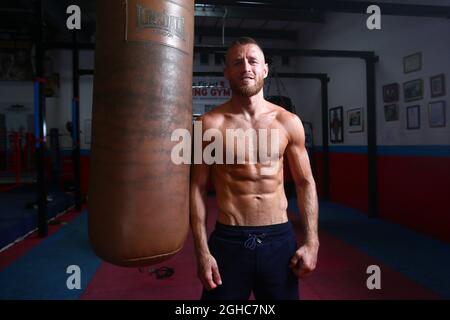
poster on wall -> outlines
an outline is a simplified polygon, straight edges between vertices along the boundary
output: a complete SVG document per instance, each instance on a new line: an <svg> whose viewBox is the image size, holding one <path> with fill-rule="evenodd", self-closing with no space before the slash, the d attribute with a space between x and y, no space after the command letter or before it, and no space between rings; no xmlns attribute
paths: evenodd
<svg viewBox="0 0 450 320"><path fill-rule="evenodd" d="M199 76L193 78L192 92L193 102L193 114L194 118L199 116L206 112L211 110L231 98L231 90L229 86L228 81L221 77L197 77Z"/></svg>
<svg viewBox="0 0 450 320"><path fill-rule="evenodd" d="M423 80L421 79L417 79L415 80L409 81L404 83L404 98L405 102L413 101L415 100L419 100L423 98Z"/></svg>
<svg viewBox="0 0 450 320"><path fill-rule="evenodd" d="M364 131L364 127L363 125L364 121L363 116L363 109L361 108L357 108L353 109L347 110L348 132L353 133L358 132L362 132Z"/></svg>
<svg viewBox="0 0 450 320"><path fill-rule="evenodd" d="M383 86L383 101L387 103L392 102L397 102L399 99L399 84L397 83L394 83L390 84Z"/></svg>
<svg viewBox="0 0 450 320"><path fill-rule="evenodd" d="M420 105L413 105L415 106L411 106L407 107L407 128L408 130L419 129L420 127Z"/></svg>
<svg viewBox="0 0 450 320"><path fill-rule="evenodd" d="M429 110L429 126L433 128L440 127L445 127L446 123L445 102L446 101L436 101L431 103L430 102L428 112Z"/></svg>
<svg viewBox="0 0 450 320"><path fill-rule="evenodd" d="M389 104L391 105L386 105L384 106L385 120L386 122L397 121L399 120L399 109L398 104Z"/></svg>
<svg viewBox="0 0 450 320"><path fill-rule="evenodd" d="M443 74L439 74L441 75L437 75L430 78L430 85L431 97L437 97L442 96L446 94L445 86L445 75Z"/></svg>
<svg viewBox="0 0 450 320"><path fill-rule="evenodd" d="M421 70L422 66L422 55L421 51L416 53L412 54L403 58L404 72L404 73L408 73L416 71Z"/></svg>
<svg viewBox="0 0 450 320"><path fill-rule="evenodd" d="M343 141L343 108L344 107L340 106L339 107L331 108L329 111L329 122L330 138L330 142L333 143L342 143Z"/></svg>

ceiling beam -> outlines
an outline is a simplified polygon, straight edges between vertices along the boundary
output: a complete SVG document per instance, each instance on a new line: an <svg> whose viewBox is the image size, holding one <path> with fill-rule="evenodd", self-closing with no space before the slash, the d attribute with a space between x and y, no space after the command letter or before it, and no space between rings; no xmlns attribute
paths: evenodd
<svg viewBox="0 0 450 320"><path fill-rule="evenodd" d="M323 15L318 12L301 10L289 8L276 8L276 9L268 7L255 7L246 5L238 6L205 6L196 4L195 9L195 16L237 18L271 20L285 20L306 22L321 23L324 21Z"/></svg>
<svg viewBox="0 0 450 320"><path fill-rule="evenodd" d="M375 4L379 6L382 14L388 15L407 16L450 18L450 6L426 5L421 5L398 3L388 3L363 1L317 0L313 1L309 0L300 1L282 0L269 0L247 1L225 0L196 0L196 6L208 5L214 7L230 7L234 6L245 10L245 12L251 13L252 10L257 10L265 8L272 12L272 18L277 15L274 10L294 10L306 12L314 12L315 14L329 12L356 13L363 14L367 14L366 10L371 5Z"/></svg>
<svg viewBox="0 0 450 320"><path fill-rule="evenodd" d="M277 6L276 7L267 5L255 7L254 5L244 4L233 1L222 1L196 0L195 11L195 16L202 17L217 17L221 18L226 16L226 18L258 19L267 20L286 20L310 22L316 22L320 23L324 21L322 13L312 11L308 8L305 10L294 9L288 6L283 7ZM81 4L80 5L82 12L87 12L95 18L95 9L94 1ZM30 0L20 0L25 2ZM222 5L222 3L226 4L228 5Z"/></svg>
<svg viewBox="0 0 450 320"><path fill-rule="evenodd" d="M450 6L419 5L388 3L376 3L380 8L382 15L410 16L425 17L450 18ZM343 1L336 1L331 4L331 10L336 12L351 13L356 13L367 14L366 11L368 7L374 3L369 2Z"/></svg>

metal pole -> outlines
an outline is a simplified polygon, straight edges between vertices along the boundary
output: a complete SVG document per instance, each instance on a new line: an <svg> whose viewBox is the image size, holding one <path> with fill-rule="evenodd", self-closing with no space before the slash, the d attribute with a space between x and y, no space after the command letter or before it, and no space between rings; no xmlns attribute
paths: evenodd
<svg viewBox="0 0 450 320"><path fill-rule="evenodd" d="M330 199L330 179L329 156L329 143L328 139L329 133L328 124L329 126L328 107L328 85L329 77L322 77L321 80L322 104L322 147L323 145L322 172L323 175L322 180L322 197L325 201Z"/></svg>
<svg viewBox="0 0 450 320"><path fill-rule="evenodd" d="M44 58L43 36L44 32L43 15L44 13L42 0L36 0L34 3L38 24L37 26L35 43L36 45L35 61L36 69L36 77L34 85L35 124L36 147L37 179L38 219L38 235L41 237L46 237L48 233L47 218L47 187L45 179L45 151L46 147L45 143L46 139L45 124L45 106L44 85L45 81L44 77L44 68L43 64Z"/></svg>
<svg viewBox="0 0 450 320"><path fill-rule="evenodd" d="M367 97L367 123L368 131L367 135L368 155L368 214L369 218L376 218L379 216L378 207L378 186L377 163L377 147L376 114L376 94L375 71L375 63L378 59L374 56L365 59L366 67Z"/></svg>
<svg viewBox="0 0 450 320"><path fill-rule="evenodd" d="M80 136L79 101L79 52L78 48L77 35L76 31L73 31L73 46L72 50L73 84L72 116L72 124L73 122L72 130L73 152L74 173L75 191L75 210L81 211L81 193L80 156Z"/></svg>

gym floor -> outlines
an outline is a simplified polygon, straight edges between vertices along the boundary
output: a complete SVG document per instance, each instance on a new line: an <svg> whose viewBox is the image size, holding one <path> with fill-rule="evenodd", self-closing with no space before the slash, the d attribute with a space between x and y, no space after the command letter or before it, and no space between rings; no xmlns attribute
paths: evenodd
<svg viewBox="0 0 450 320"><path fill-rule="evenodd" d="M450 279L447 273L450 268L450 245L417 233L408 229L385 221L368 219L362 212L330 202L320 202L320 235L321 243L317 268L313 273L300 282L301 300L418 299L450 299ZM87 236L87 208L80 213L70 210L56 218L49 228L49 238L39 238L35 233L0 253L0 299L108 299L197 300L201 292L201 285L196 275L196 264L192 238L190 233L181 252L165 262L143 269L118 267L101 261L92 251ZM79 265L81 273L80 289L68 290L66 283L69 275L66 271L70 265ZM368 289L366 282L369 277L368 266L377 265L381 272L381 289ZM208 202L208 231L212 230L217 212L214 195L210 194ZM289 216L297 231L300 231L299 212L293 198L289 204Z"/></svg>

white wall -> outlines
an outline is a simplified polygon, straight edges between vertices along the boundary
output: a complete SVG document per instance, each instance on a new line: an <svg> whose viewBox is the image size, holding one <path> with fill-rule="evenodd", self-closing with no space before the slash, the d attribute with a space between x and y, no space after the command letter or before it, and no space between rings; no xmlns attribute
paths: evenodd
<svg viewBox="0 0 450 320"><path fill-rule="evenodd" d="M66 123L72 120L72 99L73 95L72 90L72 52L69 50L55 50L48 53L52 61L51 65L53 70L50 72L55 72L59 74L60 82L60 88L58 93L58 97L46 98L46 118L48 128L59 128L61 148L72 148L72 141L69 133L66 129ZM86 126L87 121L91 119L92 111L92 100L93 76L82 76L80 79L80 109L81 149L89 149L90 145L86 143L86 139L85 132L90 133L90 128ZM94 65L94 51L80 51L79 64L80 69L92 69Z"/></svg>
<svg viewBox="0 0 450 320"><path fill-rule="evenodd" d="M433 100L446 100L447 118L449 114L450 52L450 20L437 18L382 16L382 30L372 30L366 28L367 15L353 14L329 14L326 18L326 23L322 25L306 25L299 33L299 47L313 49L374 51L380 59L376 67L377 145L429 145L450 144L450 126L448 122L446 128L428 128L428 103ZM316 58L298 57L298 72L321 72L328 73L331 79L329 86L329 107L344 106L344 119L346 116L346 110L357 107L366 107L365 69L363 61L358 59ZM384 105L382 97L382 85L396 82L400 84L399 121L393 122L384 122ZM318 113L320 106L320 90L306 83L301 91L301 100L303 105L311 111L305 113L312 115L316 129L320 124L321 119ZM424 82L424 99L408 103L403 102L403 83L421 77ZM447 96L431 99L430 94L429 78L440 73L446 73ZM406 106L421 104L421 130L406 130ZM403 57L418 52L422 52L423 64L422 70L407 74L403 74ZM347 122L345 118L344 131L344 145L366 145L366 119L364 133L346 133ZM314 130L315 141L321 141L321 130ZM364 110L365 118L368 113Z"/></svg>
<svg viewBox="0 0 450 320"><path fill-rule="evenodd" d="M28 133L27 120L27 116L34 113L34 90L32 82L12 81L0 81L0 114L5 114L5 117L8 133L13 131L18 132L22 130ZM23 111L17 112L10 107L15 104L24 105Z"/></svg>

